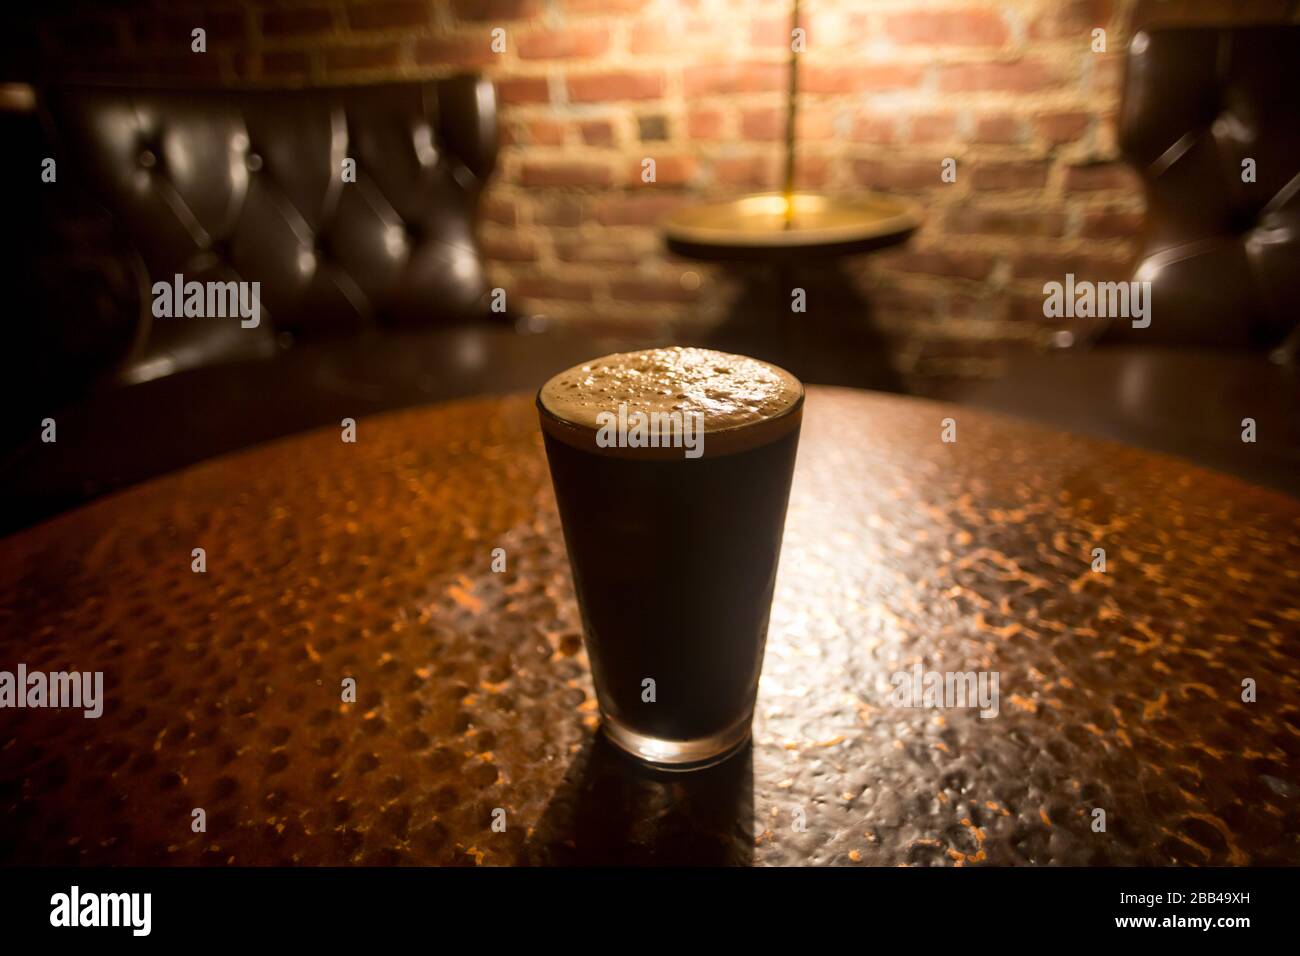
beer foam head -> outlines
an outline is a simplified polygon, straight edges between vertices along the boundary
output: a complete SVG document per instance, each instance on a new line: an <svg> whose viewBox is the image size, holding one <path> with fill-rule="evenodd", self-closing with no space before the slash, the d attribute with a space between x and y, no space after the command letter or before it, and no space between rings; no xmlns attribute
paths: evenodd
<svg viewBox="0 0 1300 956"><path fill-rule="evenodd" d="M727 436L766 423L787 418L801 406L804 390L798 379L784 370L756 359L702 348L668 347L605 356L573 367L553 377L542 388L538 397L540 406L553 417L577 429L596 431L601 413L613 413L625 404L627 412L700 414L706 437L716 445ZM796 421L782 422L792 426Z"/></svg>

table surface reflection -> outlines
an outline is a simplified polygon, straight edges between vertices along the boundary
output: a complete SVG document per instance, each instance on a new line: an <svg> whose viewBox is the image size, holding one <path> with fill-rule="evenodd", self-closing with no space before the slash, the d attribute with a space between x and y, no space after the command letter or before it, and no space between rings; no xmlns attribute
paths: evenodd
<svg viewBox="0 0 1300 956"><path fill-rule="evenodd" d="M530 396L466 401L360 420L354 445L327 429L222 458L127 491L0 542L0 669L103 671L106 704L99 720L68 710L0 709L0 863L301 864L723 863L742 864L1271 864L1300 862L1300 502L1170 458L937 403L838 389L810 388L752 747L722 766L692 775L664 775L639 768L601 740L569 574ZM925 671L998 673L999 712L895 707L894 675L919 663ZM356 703L340 701L344 678L356 680ZM945 418L955 419L956 443L940 441ZM192 571L192 549L202 547L207 571ZM506 571L491 570L495 548L505 549ZM1245 680L1256 682L1257 702L1242 701ZM1105 549L1106 572L1093 571L1095 548Z"/></svg>

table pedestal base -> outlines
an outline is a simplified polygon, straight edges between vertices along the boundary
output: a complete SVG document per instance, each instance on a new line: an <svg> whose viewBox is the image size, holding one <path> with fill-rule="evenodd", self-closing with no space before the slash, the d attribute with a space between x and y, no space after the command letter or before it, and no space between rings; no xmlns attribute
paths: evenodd
<svg viewBox="0 0 1300 956"><path fill-rule="evenodd" d="M859 294L840 265L790 265L737 267L745 285L724 322L706 336L708 347L746 354L784 367L806 382L898 392L904 391L901 379L890 363L886 340L873 325L870 304ZM802 290L803 312L795 311L795 290Z"/></svg>

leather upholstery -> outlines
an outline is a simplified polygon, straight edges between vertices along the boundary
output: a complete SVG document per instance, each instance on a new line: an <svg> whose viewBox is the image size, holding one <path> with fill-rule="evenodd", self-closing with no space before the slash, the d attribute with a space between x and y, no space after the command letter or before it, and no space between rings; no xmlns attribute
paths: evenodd
<svg viewBox="0 0 1300 956"><path fill-rule="evenodd" d="M1266 349L1285 357L1287 336L1294 338L1300 294L1300 26L1239 28L1144 28L1136 31L1130 44L1118 135L1126 158L1143 178L1148 218L1135 279L1152 281L1151 325L1135 330L1128 321L1108 322L1102 348L1011 358L1004 377L964 388L963 403L1170 453L1300 496L1300 366L1270 361ZM1242 442L1243 419L1257 421L1257 442ZM1256 182L1242 182L1242 160L1255 159Z"/></svg>
<svg viewBox="0 0 1300 956"><path fill-rule="evenodd" d="M205 91L71 85L45 90L42 105L58 149L61 183L89 187L136 249L142 291L137 346L121 373L123 381L138 381L209 363L274 353L277 340L403 326L445 325L487 316L484 275L473 234L475 208L496 154L495 98L490 82L464 75L441 81L339 89ZM258 328L242 328L237 320L152 317L151 283L171 280L177 272L188 280L260 281L262 316ZM343 183L342 170L346 158L356 160L356 183Z"/></svg>
<svg viewBox="0 0 1300 956"><path fill-rule="evenodd" d="M1111 323L1107 337L1151 344L1187 344L1265 349L1279 345L1296 325L1296 302L1300 300L1300 26L1158 29L1138 30L1129 45L1118 135L1126 159L1143 178L1147 203L1147 228L1135 279L1152 281L1152 325L1135 331L1126 323ZM1254 159L1256 182L1243 182L1243 160Z"/></svg>
<svg viewBox="0 0 1300 956"><path fill-rule="evenodd" d="M592 354L642 346L536 333L538 323L490 311L474 232L476 207L497 155L495 99L491 83L469 76L441 81L348 89L203 91L67 85L43 91L39 115L0 111L0 129L14 148L0 152L0 168L12 182L27 182L48 155L58 159L58 182L17 191L5 224L20 239L15 293L16 345L0 354L0 382L17 386L0 425L0 534L133 482L255 443L412 404L505 389L537 388L549 375ZM258 328L241 328L238 319L153 318L151 286L178 273L188 280L237 279L260 282L264 308ZM39 440L45 417L58 421L57 443ZM356 183L341 182L343 158L356 160Z"/></svg>

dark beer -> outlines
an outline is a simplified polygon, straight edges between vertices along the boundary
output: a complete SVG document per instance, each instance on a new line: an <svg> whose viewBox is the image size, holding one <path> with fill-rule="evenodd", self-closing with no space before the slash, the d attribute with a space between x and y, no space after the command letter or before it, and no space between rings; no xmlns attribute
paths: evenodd
<svg viewBox="0 0 1300 956"><path fill-rule="evenodd" d="M753 359L696 349L668 349L609 356L561 373L543 387L538 398L545 443L605 729L615 743L650 762L681 767L706 765L733 751L748 738L760 673L802 411L803 387L786 372ZM637 435L629 427L639 412L662 425L658 433ZM676 433L673 412L695 417L698 435Z"/></svg>

